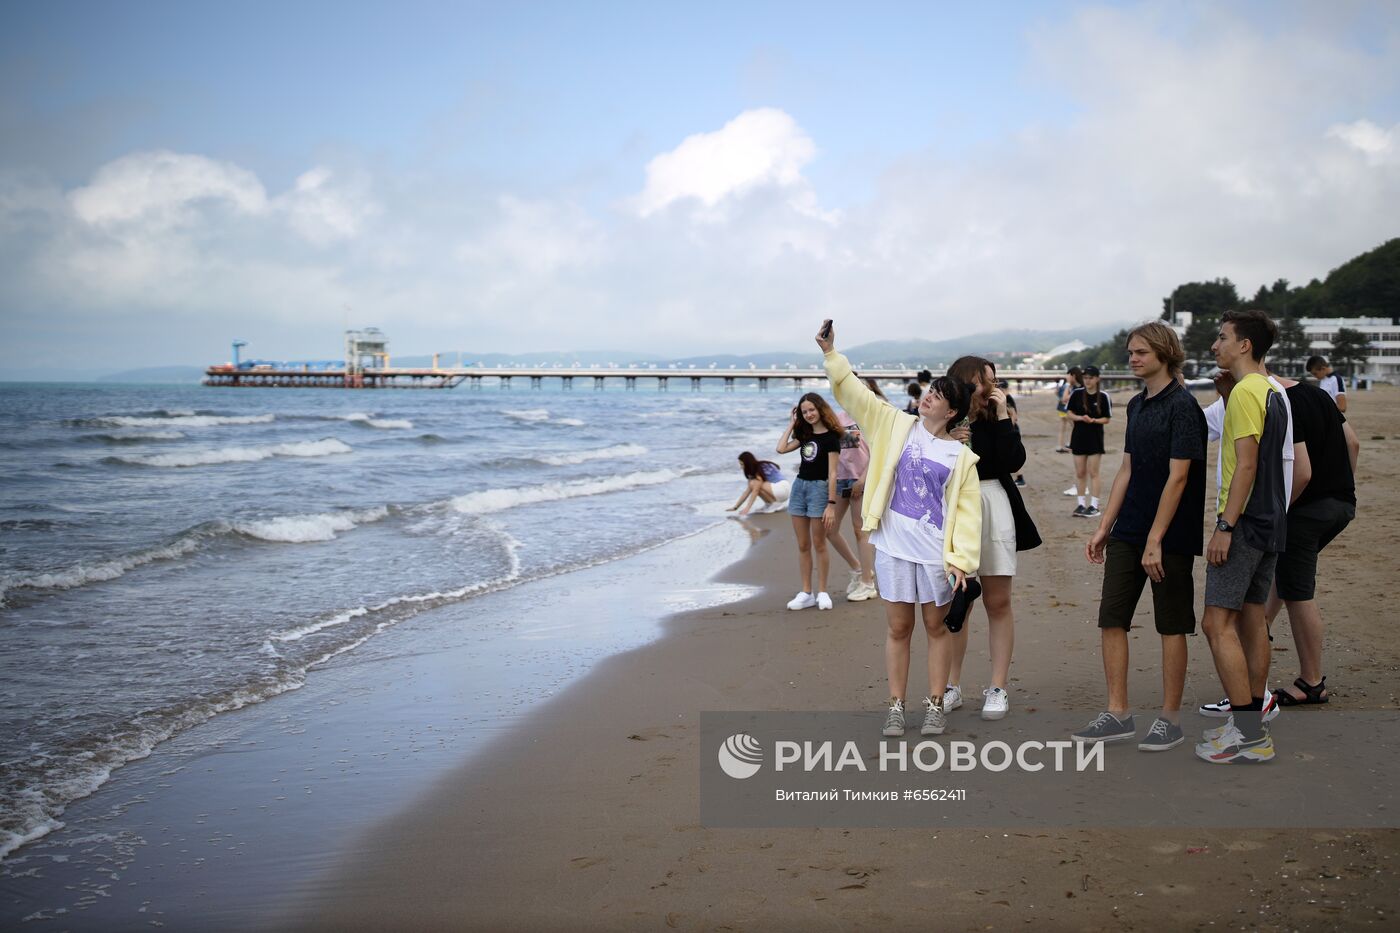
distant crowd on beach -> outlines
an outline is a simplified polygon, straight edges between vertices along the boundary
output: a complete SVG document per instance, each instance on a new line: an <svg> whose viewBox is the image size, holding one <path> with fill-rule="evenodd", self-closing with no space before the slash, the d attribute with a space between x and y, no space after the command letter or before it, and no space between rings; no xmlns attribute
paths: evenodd
<svg viewBox="0 0 1400 933"><path fill-rule="evenodd" d="M1204 610L1200 618L1224 696L1198 710L1224 722L1204 732L1194 752L1208 763L1266 763L1276 754L1269 724L1284 706L1326 704L1330 698L1323 669L1323 622L1314 596L1319 553L1356 517L1354 473L1361 445L1346 418L1346 385L1321 356L1307 360L1310 383L1269 372L1267 358L1279 331L1265 311L1227 311L1214 343L1216 400L1204 410L1185 385L1183 348L1174 330L1159 320L1131 329L1123 349L1142 388L1128 401L1122 459L1105 499L1099 481L1105 426L1116 416L1096 366L1070 367L1054 391L1060 426L1056 452L1073 455L1075 516L1098 520L1084 548L1085 560L1104 569L1098 619L1107 692L1103 711L1071 738L1079 742L1137 741L1141 751L1167 751L1186 740L1180 716L1187 668L1187 641L1197 628L1195 558L1205 556ZM850 567L845 600L883 599L886 618L885 661L890 694L883 735L904 735L913 630L921 617L928 642L929 695L924 696L921 735L940 735L964 699L961 683L971 611L980 598L986 614L991 676L982 694L981 718L1002 719L1012 706L1008 685L1014 645L1013 585L1019 554L1043 543L1020 491L1026 456L1015 402L984 357L962 356L941 376L924 369L909 386L903 408L887 398L874 379L860 377L835 347L835 327L828 319L816 337L836 406L814 391L801 396L775 446L777 454L800 453L796 476L746 450L738 458L747 483L731 512L787 508L795 535L801 588L786 608L830 610L830 549ZM1162 707L1141 737L1127 701L1128 631L1147 583L1162 647ZM1299 660L1299 675L1290 686L1270 690L1270 625L1286 606ZM1219 444L1214 494L1207 513L1207 446ZM841 533L848 514L854 546Z"/></svg>

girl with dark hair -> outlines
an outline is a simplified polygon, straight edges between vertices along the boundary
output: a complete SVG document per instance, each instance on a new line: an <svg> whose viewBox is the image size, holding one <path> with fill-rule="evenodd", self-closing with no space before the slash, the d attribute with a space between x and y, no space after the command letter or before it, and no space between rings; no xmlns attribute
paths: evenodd
<svg viewBox="0 0 1400 933"><path fill-rule="evenodd" d="M800 449L802 463L789 495L788 508L798 545L802 590L786 605L793 610L816 607L820 610L829 610L834 606L827 590L829 558L826 546L828 533L835 527L836 481L842 430L836 414L818 393L805 393L793 409L791 421L778 443L776 452L783 454ZM817 589L813 589L814 551Z"/></svg>
<svg viewBox="0 0 1400 933"><path fill-rule="evenodd" d="M778 464L767 460L758 460L749 450L739 454L738 459L747 481L746 489L733 506L729 507L726 511L739 511L739 515L746 515L754 505L755 501L761 499L765 505L760 507L760 511L777 502L786 500L790 491L791 483L787 480Z"/></svg>
<svg viewBox="0 0 1400 933"><path fill-rule="evenodd" d="M984 690L983 719L1001 719L1009 709L1009 697L1006 690L1014 643L1014 618L1011 602L1012 581L1016 572L1018 552L1039 547L1041 539L1012 477L1025 464L1026 452L1007 405L1005 392L996 385L993 365L981 357L966 356L954 361L947 374L958 382L972 387L969 425L952 433L967 442L977 457L982 513L979 577L987 617L991 660L991 686ZM962 706L961 671L967 647L967 628L955 635L954 656L944 698L944 708L950 711Z"/></svg>
<svg viewBox="0 0 1400 933"><path fill-rule="evenodd" d="M816 339L825 354L825 368L837 401L857 422L871 450L862 505L863 527L870 533L881 596L885 602L887 629L884 654L891 698L882 734L897 737L905 733L905 695L908 685L912 633L920 613L929 644L928 669L930 688L920 733L933 736L944 732L943 688L950 670L953 638L947 618L956 592L965 589L968 575L977 571L981 534L981 500L975 466L977 455L951 438L949 428L965 416L968 398L962 386L946 377L934 379L920 401L917 416L902 412L869 390L851 371L848 360L833 349L834 336L827 321Z"/></svg>

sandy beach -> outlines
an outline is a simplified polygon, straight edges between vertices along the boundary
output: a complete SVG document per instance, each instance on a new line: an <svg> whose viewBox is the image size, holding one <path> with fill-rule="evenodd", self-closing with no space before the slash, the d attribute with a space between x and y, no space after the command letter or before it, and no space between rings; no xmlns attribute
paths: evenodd
<svg viewBox="0 0 1400 933"><path fill-rule="evenodd" d="M673 616L660 639L602 662L580 681L549 700L536 700L524 686L519 704L487 749L346 848L337 869L310 879L260 918L265 925L303 929L1038 929L1280 929L1393 928L1400 905L1400 832L1384 829L1230 829L1195 824L1165 829L1033 830L708 829L699 823L699 716L703 710L878 710L885 699L882 608L877 601L793 614L781 608L796 586L794 547L785 514L750 518L754 544L717 581L763 588L743 601ZM1017 638L1008 723L1048 707L1096 712L1103 692L1095 619L1100 577L1081 553L1093 523L1070 517L1071 459L1055 454L1054 411L1046 397L1022 399L1028 503L1047 544L1023 557L1016 584ZM1326 664L1333 700L1328 707L1285 712L1285 718L1396 709L1400 646L1388 593L1400 531L1396 454L1400 444L1400 390L1354 394L1350 416L1364 446L1358 476L1359 518L1322 558L1318 596L1328 628ZM1145 599L1132 638L1131 704L1143 714L1159 703L1158 646ZM1190 735L1217 722L1197 716L1194 706L1221 694L1203 637L1192 638L1184 723ZM978 732L977 699L987 675L984 616L977 610L963 689L975 700L949 717L952 731ZM1275 684L1297 676L1287 624L1275 626ZM1121 453L1122 418L1110 424L1103 476L1105 496ZM1276 769L1288 769L1290 756L1335 754L1339 749L1281 743ZM910 695L922 695L924 646L917 635ZM1212 779L1247 782L1255 772L1235 768Z"/></svg>

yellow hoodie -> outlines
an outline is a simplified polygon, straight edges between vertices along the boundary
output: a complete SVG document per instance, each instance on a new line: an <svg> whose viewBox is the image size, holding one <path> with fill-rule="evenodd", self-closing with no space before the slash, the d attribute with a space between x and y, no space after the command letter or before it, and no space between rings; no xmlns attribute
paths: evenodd
<svg viewBox="0 0 1400 933"><path fill-rule="evenodd" d="M837 402L859 425L871 453L862 506L863 527L868 532L878 528L892 494L895 471L911 430L919 419L894 407L876 395L854 374L846 358L833 350L825 355L824 366ZM944 490L944 563L973 575L979 568L982 514L979 480L975 465L979 458L965 445Z"/></svg>

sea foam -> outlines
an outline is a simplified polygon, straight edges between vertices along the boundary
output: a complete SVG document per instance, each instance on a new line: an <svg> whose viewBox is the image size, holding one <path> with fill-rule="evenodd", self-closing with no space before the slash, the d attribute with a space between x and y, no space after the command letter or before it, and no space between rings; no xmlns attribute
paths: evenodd
<svg viewBox="0 0 1400 933"><path fill-rule="evenodd" d="M490 514L529 504L578 498L667 483L685 475L689 470L678 471L664 469L595 479L541 484L532 486L490 489L455 497L448 503L456 511L469 514Z"/></svg>
<svg viewBox="0 0 1400 933"><path fill-rule="evenodd" d="M609 447L591 450L584 450L573 453L547 456L538 458L540 463L557 466L575 465L597 460L619 459L637 457L647 453L648 448L635 444L622 444Z"/></svg>
<svg viewBox="0 0 1400 933"><path fill-rule="evenodd" d="M275 457L311 458L351 453L353 448L334 437L319 440L260 446L237 447L141 456L109 458L122 463L141 466L184 468L188 467L245 462L256 462Z"/></svg>

